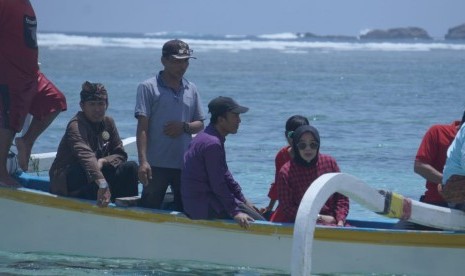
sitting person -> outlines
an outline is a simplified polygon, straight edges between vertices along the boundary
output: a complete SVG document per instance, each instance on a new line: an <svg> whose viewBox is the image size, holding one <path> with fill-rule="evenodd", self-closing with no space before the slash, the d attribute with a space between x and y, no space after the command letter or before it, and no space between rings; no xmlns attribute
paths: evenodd
<svg viewBox="0 0 465 276"><path fill-rule="evenodd" d="M465 117L465 112L462 117L462 121L454 121L450 124L437 124L430 127L423 137L417 152L414 163L414 172L426 179L426 190L419 200L421 202L443 207L448 207L448 203L444 199L440 193L439 189L443 180L443 171L447 156L447 151L464 121ZM397 229L422 230L441 230L402 219L400 219L394 227Z"/></svg>
<svg viewBox="0 0 465 276"><path fill-rule="evenodd" d="M441 124L433 125L426 133L423 138L417 153L414 164L414 172L426 179L426 192L420 197L420 201L438 206L447 207L447 204L439 193L438 190L438 184L442 183L443 171L447 156L447 151L452 142L453 141L465 118L461 121L455 121L450 124ZM465 112L463 116L465 117Z"/></svg>
<svg viewBox="0 0 465 276"><path fill-rule="evenodd" d="M127 160L128 156L124 149L113 119L105 114L108 107L108 96L105 87L99 83L91 83L86 81L82 86L80 106L81 110L69 121L64 135L59 145L56 157L49 171L51 185L50 192L58 195L93 200L97 200L97 206L105 207L116 198L134 196L138 194L137 162Z"/></svg>
<svg viewBox="0 0 465 276"><path fill-rule="evenodd" d="M283 214L282 216L276 217L271 221L280 222L295 222L298 209L301 201L305 193L312 182L325 173L340 172L338 165L333 157L319 153L320 145L320 137L317 129L312 126L304 125L297 128L292 135L292 144L293 158L281 167L276 182L278 193L279 207ZM335 192L327 201L321 210L317 221L319 224L344 226L349 209L349 199L341 194Z"/></svg>
<svg viewBox="0 0 465 276"><path fill-rule="evenodd" d="M459 209L465 211L465 162L463 158L465 154L465 125L462 125L447 151L447 157L443 172L443 177L442 186L439 186L439 192L447 203L449 207Z"/></svg>
<svg viewBox="0 0 465 276"><path fill-rule="evenodd" d="M292 145L292 134L299 126L304 125L309 125L308 119L300 115L294 115L289 118L286 122L285 129L285 137L288 144L280 150L277 154L275 158L275 181L282 166L292 158L293 153L291 145ZM264 217L270 220L272 218L281 214L282 214L278 208L274 212L273 209L275 204L278 199L277 188L274 181L269 189L268 196L270 199L269 205L265 208L261 210Z"/></svg>
<svg viewBox="0 0 465 276"><path fill-rule="evenodd" d="M246 228L256 219L265 220L257 211L254 205L246 199L239 184L234 179L226 164L226 154L224 146L226 135L237 133L240 122L240 114L248 111L247 107L241 106L229 97L217 97L210 102L208 106L211 116L210 123L205 130L197 134L193 139L184 157L184 164L181 176L181 194L185 213L192 219L226 219L233 218L241 227Z"/></svg>

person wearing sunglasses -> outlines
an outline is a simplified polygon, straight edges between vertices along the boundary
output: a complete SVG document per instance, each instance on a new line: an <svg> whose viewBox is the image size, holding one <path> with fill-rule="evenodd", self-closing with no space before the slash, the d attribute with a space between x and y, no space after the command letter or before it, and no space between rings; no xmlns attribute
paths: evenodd
<svg viewBox="0 0 465 276"><path fill-rule="evenodd" d="M277 187L275 184L278 173L282 166L291 159L292 155L292 136L295 130L300 126L305 125L309 125L309 121L306 117L299 115L293 115L286 121L284 135L287 142L287 145L282 148L277 154L275 158L275 181L271 185L268 194L270 201L267 207L263 208L260 210L262 214L265 218L269 220L273 219L277 220L276 216L282 215L282 213L278 207L273 211L274 206L278 200Z"/></svg>
<svg viewBox="0 0 465 276"><path fill-rule="evenodd" d="M282 211L283 215L271 220L277 222L294 222L296 217L297 211L301 201L306 191L313 181L325 173L340 172L338 165L333 157L320 153L320 138L318 130L314 127L309 125L305 125L297 128L292 136L292 149L293 155L292 159L282 166L278 174L276 181L279 204L278 208ZM318 224L345 226L347 217L349 210L349 199L341 194L335 192L327 201L321 210L317 220Z"/></svg>

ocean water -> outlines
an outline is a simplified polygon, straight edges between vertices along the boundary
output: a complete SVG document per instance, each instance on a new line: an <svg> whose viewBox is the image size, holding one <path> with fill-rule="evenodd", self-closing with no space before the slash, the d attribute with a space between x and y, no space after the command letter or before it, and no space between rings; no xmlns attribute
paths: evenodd
<svg viewBox="0 0 465 276"><path fill-rule="evenodd" d="M114 117L122 137L135 136L137 122L133 115L137 85L162 69L160 62L161 47L167 39L180 38L189 43L197 59L191 61L186 77L198 86L205 112L209 101L216 96L231 96L241 104L249 107L251 111L241 116L242 122L237 134L227 136L226 148L229 167L247 197L258 206L268 205L267 193L274 176L274 156L284 144L284 124L288 117L297 114L306 115L321 134L321 152L335 157L342 171L356 176L375 188L390 190L417 200L424 191L424 180L413 173L413 161L423 134L432 124L447 124L460 118L465 108L465 42L425 41L325 41L303 39L291 34L279 34L271 36L213 36L159 33L155 34L71 34L39 33L41 70L67 95L68 110L60 115L35 144L33 152L55 151L67 122L79 109L79 95L81 84L86 80L103 83L109 91L109 105L108 114ZM117 275L275 275L279 272L239 267L224 267L200 263L184 264L137 260L111 260L48 254L21 254L0 252L0 273L48 275L104 274ZM352 202L349 218L378 220L382 218Z"/></svg>

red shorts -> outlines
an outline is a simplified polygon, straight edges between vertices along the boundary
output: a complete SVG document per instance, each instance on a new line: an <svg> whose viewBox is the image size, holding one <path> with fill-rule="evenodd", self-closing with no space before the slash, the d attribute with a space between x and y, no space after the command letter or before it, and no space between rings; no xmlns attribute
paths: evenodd
<svg viewBox="0 0 465 276"><path fill-rule="evenodd" d="M10 129L15 132L19 132L22 130L25 119L29 112L34 117L41 120L49 114L59 110L64 112L67 108L66 99L62 92L57 88L39 71L37 80L26 83L22 82L19 82L13 85L9 85L0 84L0 127Z"/></svg>
<svg viewBox="0 0 465 276"><path fill-rule="evenodd" d="M67 106L66 99L62 92L49 80L45 76L42 72L39 71L38 78L38 92L33 99L33 103L29 109L29 113L35 118L42 120L48 115L58 110L61 111L67 111Z"/></svg>

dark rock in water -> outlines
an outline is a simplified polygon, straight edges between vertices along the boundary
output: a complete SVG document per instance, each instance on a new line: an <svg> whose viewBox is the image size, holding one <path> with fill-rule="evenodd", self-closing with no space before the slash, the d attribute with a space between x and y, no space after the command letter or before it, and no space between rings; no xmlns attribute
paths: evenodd
<svg viewBox="0 0 465 276"><path fill-rule="evenodd" d="M457 40L464 39L465 41L465 23L463 24L449 29L447 34L445 35L445 39Z"/></svg>
<svg viewBox="0 0 465 276"><path fill-rule="evenodd" d="M360 39L425 39L429 40L432 39L427 32L423 29L416 27L409 27L405 28L396 28L385 30L376 29L368 32L367 34L360 36Z"/></svg>

